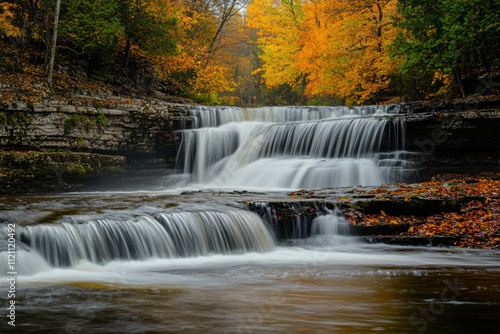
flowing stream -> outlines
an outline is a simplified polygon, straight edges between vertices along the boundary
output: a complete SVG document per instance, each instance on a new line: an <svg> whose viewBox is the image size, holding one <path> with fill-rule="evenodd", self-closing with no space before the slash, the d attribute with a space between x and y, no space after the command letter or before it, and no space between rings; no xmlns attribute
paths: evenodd
<svg viewBox="0 0 500 334"><path fill-rule="evenodd" d="M246 109L197 107L193 112L192 127L183 131L183 141L179 153L179 173L159 181L160 187L137 192L109 192L0 197L0 300L3 306L1 331L25 333L446 333L497 333L500 329L500 253L496 251L424 247L402 247L366 244L349 234L347 221L338 209L320 209L311 219L309 232L304 233L300 220L292 234L280 229L280 218L266 205L271 201L292 201L285 194L294 189L331 188L339 199L350 186L372 186L418 179L418 166L414 153L404 151L404 116L387 107L334 108L302 107ZM15 300L15 327L11 326L8 307ZM9 256L12 243L16 245L14 264Z"/></svg>
<svg viewBox="0 0 500 334"><path fill-rule="evenodd" d="M282 107L249 109L200 107L194 111L193 129L183 131L183 138L178 160L184 173L167 181L170 186L177 187L185 186L242 189L311 189L316 188L361 185L375 185L414 181L418 176L418 166L415 162L415 153L405 151L405 130L404 117L387 106L373 107L352 108L342 107Z"/></svg>

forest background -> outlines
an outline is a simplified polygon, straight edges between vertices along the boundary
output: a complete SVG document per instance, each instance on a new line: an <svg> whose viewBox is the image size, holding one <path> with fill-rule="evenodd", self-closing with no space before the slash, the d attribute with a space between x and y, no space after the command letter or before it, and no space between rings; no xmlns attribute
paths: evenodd
<svg viewBox="0 0 500 334"><path fill-rule="evenodd" d="M269 105L350 105L499 94L494 82L500 77L500 0L213 0L61 0L59 17L54 87L46 84L53 34L57 0L13 0L0 2L0 84L4 87L18 87L0 95L2 101L37 100L25 87L32 85L44 89L44 97L66 93L73 88L96 79L108 85L124 86L124 81L146 92L158 87L168 94L206 104L224 104L246 106ZM80 67L81 71L63 70Z"/></svg>

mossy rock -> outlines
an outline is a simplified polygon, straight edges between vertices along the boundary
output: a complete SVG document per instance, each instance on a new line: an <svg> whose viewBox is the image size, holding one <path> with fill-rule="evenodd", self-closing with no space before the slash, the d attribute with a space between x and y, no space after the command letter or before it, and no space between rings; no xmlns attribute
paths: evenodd
<svg viewBox="0 0 500 334"><path fill-rule="evenodd" d="M374 214L379 213L382 211L389 215L404 216L428 216L440 213L458 211L462 202L458 199L429 199L417 197L413 197L406 200L393 198L389 200L381 199L365 200L353 202L352 206L355 210L360 211L366 214Z"/></svg>
<svg viewBox="0 0 500 334"><path fill-rule="evenodd" d="M0 171L9 177L37 179L47 179L51 180L56 178L60 181L67 181L72 179L91 178L114 174L122 174L124 171L125 158L120 156L110 156L94 154L63 152L38 152L32 151L24 152L12 151L10 152L0 152Z"/></svg>

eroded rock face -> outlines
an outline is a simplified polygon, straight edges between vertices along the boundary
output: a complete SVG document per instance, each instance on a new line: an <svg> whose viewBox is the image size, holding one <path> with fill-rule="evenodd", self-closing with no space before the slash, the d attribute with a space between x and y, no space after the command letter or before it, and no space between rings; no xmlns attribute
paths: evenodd
<svg viewBox="0 0 500 334"><path fill-rule="evenodd" d="M177 147L180 143L180 136L178 131L190 123L189 106L156 100L133 100L120 98L108 99L87 96L70 101L53 101L41 103L0 103L0 151L13 151L11 155L5 153L2 158L4 162L11 161L0 166L3 170L0 176L0 193L37 193L41 192L85 190L88 184L100 185L107 184L109 180L117 183L142 182L146 179L150 182L166 174L167 170L175 170ZM117 158L113 164L113 168L91 172L99 161L110 160L108 156ZM22 167L35 173L18 175L22 168L17 168L16 163L28 157L34 166L28 165ZM65 164L52 168L45 163L50 160L53 151L53 158L62 159L72 168L66 168ZM122 180L125 174L128 180Z"/></svg>
<svg viewBox="0 0 500 334"><path fill-rule="evenodd" d="M191 105L171 103L159 100L133 100L113 97L107 98L87 96L70 101L52 101L41 103L0 103L0 146L1 150L38 151L63 151L122 156L126 158L125 170L130 171L155 171L152 175L165 175L166 170L175 171L177 149L181 140L179 130L189 127L192 120L190 113ZM406 119L406 150L419 153L421 162L421 180L425 180L437 174L450 173L462 173L475 174L485 171L500 171L500 100L476 102L473 100L448 103L436 101L428 103L421 102L395 106L410 114Z"/></svg>
<svg viewBox="0 0 500 334"><path fill-rule="evenodd" d="M6 103L0 104L0 147L5 150L31 150L62 149L81 152L123 155L137 159L164 159L165 167L175 167L176 146L179 140L176 130L183 128L183 124L189 119L188 106L157 101L137 101L129 103L120 103L110 104L97 99L95 102L75 104L69 104L65 101L54 101L43 103L26 104L22 103Z"/></svg>
<svg viewBox="0 0 500 334"><path fill-rule="evenodd" d="M437 174L450 173L456 173L477 174L481 172L494 172L500 170L500 108L492 109L468 110L449 112L438 112L415 114L407 118L407 133L406 146L407 150L420 153L422 171L421 175L425 179Z"/></svg>
<svg viewBox="0 0 500 334"><path fill-rule="evenodd" d="M116 177L125 174L126 158L122 156L68 152L10 151L8 152L0 152L0 195L9 194L35 193L44 192L57 192L77 190L88 180L102 182L111 177Z"/></svg>

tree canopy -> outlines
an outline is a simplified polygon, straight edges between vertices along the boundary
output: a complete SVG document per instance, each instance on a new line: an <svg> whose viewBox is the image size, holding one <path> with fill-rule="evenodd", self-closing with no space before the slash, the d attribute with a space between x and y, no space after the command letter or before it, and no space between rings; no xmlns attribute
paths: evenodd
<svg viewBox="0 0 500 334"><path fill-rule="evenodd" d="M163 80L177 87L177 93L205 103L273 104L322 103L364 104L394 100L491 93L499 94L495 87L477 83L497 80L500 64L500 0L224 0L64 0L62 4L59 25L58 47L77 58L87 60L92 66L91 70L104 73L120 70L129 75L140 69L154 80ZM0 2L0 37L18 51L31 47L49 52L55 0L11 0Z"/></svg>
<svg viewBox="0 0 500 334"><path fill-rule="evenodd" d="M473 71L485 70L489 72L495 67L500 66L500 0L495 0L409 0L400 2L400 11L403 17L394 23L399 28L398 37L395 43L395 51L403 60L401 67L403 73L413 72L422 75L430 72L447 73L453 74L463 96L475 92L466 90L462 82L462 74Z"/></svg>

